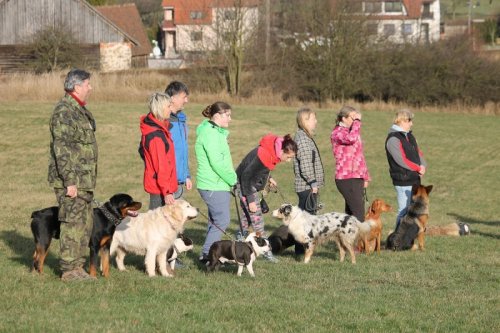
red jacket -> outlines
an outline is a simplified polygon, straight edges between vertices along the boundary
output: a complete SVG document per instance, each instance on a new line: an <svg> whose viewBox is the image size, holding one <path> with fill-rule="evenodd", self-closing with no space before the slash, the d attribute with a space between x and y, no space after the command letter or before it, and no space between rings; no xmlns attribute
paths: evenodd
<svg viewBox="0 0 500 333"><path fill-rule="evenodd" d="M171 194L177 191L178 186L175 161L175 152L173 143L169 129L169 121L160 121L154 117L150 112L146 115L142 116L140 122L141 138L141 142L144 152L144 161L145 165L144 178L144 188L147 193L154 194L160 194L164 196Z"/></svg>

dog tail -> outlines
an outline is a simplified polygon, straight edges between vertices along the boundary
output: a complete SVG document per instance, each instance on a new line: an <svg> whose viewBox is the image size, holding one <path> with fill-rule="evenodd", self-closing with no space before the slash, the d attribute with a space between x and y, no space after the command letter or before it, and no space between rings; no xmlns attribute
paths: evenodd
<svg viewBox="0 0 500 333"><path fill-rule="evenodd" d="M365 235L369 234L371 230L376 224L375 222L371 220L368 220L364 222L360 222L358 225L359 229L359 236L362 237Z"/></svg>

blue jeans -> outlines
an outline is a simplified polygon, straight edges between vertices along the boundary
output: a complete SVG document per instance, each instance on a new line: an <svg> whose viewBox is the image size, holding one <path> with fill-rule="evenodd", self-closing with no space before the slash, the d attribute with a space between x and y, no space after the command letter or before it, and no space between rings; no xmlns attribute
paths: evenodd
<svg viewBox="0 0 500 333"><path fill-rule="evenodd" d="M409 205L411 201L412 193L412 186L395 186L397 196L398 208L398 214L396 220L396 230L399 225L401 219L407 212L407 208Z"/></svg>
<svg viewBox="0 0 500 333"><path fill-rule="evenodd" d="M207 204L209 221L208 221L206 238L202 250L202 255L208 255L210 247L215 242L220 240L223 233L221 230L225 231L230 223L230 200L231 196L229 191L213 191L197 189L205 203Z"/></svg>

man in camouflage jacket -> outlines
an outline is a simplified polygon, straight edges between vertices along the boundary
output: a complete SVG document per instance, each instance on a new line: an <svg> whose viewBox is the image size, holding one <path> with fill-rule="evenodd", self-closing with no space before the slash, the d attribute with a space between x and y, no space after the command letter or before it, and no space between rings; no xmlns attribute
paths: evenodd
<svg viewBox="0 0 500 333"><path fill-rule="evenodd" d="M64 83L66 94L55 107L50 122L50 131L51 135L48 180L50 184L54 189L59 206L59 218L61 222L60 245L62 281L83 280L92 278L83 269L88 251L88 245L93 223L93 211L92 207L93 193L96 183L98 150L94 132L96 131L95 121L91 113L85 108L86 100L91 90L89 73L82 70L76 69L69 72Z"/></svg>

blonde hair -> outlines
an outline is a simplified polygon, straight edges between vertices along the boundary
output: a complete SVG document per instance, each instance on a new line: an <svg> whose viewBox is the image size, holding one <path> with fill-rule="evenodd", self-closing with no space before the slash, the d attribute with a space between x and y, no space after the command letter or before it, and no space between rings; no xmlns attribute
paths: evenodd
<svg viewBox="0 0 500 333"><path fill-rule="evenodd" d="M299 109L297 113L296 119L298 128L302 129L310 138L314 134L310 132L305 126L305 120L309 119L313 113L315 116L316 114L317 113L310 108L304 106Z"/></svg>
<svg viewBox="0 0 500 333"><path fill-rule="evenodd" d="M413 120L414 116L413 112L412 112L408 109L401 109L396 112L395 117L393 123L397 125L404 121L408 121Z"/></svg>
<svg viewBox="0 0 500 333"><path fill-rule="evenodd" d="M149 110L153 115L156 118L160 120L166 120L166 117L164 115L164 111L167 106L170 105L171 101L171 97L168 95L164 93L156 92L151 95L148 102Z"/></svg>
<svg viewBox="0 0 500 333"><path fill-rule="evenodd" d="M340 122L342 122L342 118L347 117L348 117L350 113L354 112L361 113L356 108L351 106L346 105L342 107L337 114L336 121L336 125L339 125Z"/></svg>

